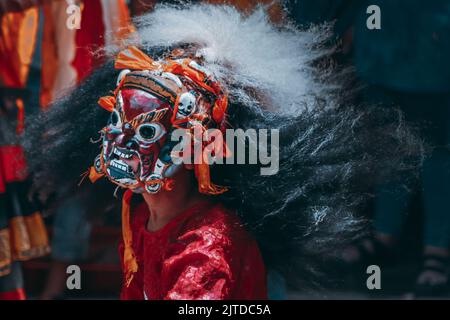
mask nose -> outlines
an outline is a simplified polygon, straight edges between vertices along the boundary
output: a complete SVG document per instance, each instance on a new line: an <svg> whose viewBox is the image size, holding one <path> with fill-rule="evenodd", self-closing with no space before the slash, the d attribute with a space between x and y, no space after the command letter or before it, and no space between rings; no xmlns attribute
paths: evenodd
<svg viewBox="0 0 450 320"><path fill-rule="evenodd" d="M123 132L125 136L132 136L136 133L135 132L131 124L127 122L123 124L122 128L122 132Z"/></svg>
<svg viewBox="0 0 450 320"><path fill-rule="evenodd" d="M117 136L115 140L116 144L121 147L125 147L131 149L132 149L133 145L134 145L132 140L131 140L135 134L135 132L131 124L129 123L124 123L122 127L122 133Z"/></svg>

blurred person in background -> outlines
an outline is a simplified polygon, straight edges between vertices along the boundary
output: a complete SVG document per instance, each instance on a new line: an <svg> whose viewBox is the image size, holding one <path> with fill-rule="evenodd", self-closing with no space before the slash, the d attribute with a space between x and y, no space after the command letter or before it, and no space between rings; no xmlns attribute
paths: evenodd
<svg viewBox="0 0 450 320"><path fill-rule="evenodd" d="M418 273L414 290L416 296L430 296L443 294L447 291L448 273L448 250L450 235L450 217L448 196L450 192L450 158L449 149L450 125L450 63L448 59L450 55L450 2L441 0L430 3L411 1L296 0L287 2L291 18L303 28L316 24L331 23L335 39L343 44L337 56L338 62L355 67L358 82L363 86L358 95L361 103L382 105L386 108L400 108L409 122L420 129L423 138L431 149L425 160L422 175L424 214L424 245L421 269ZM393 259L395 247L407 216L407 207L414 193L407 179L403 181L389 182L377 188L374 221L374 235L347 249L344 253L344 260L365 267L370 264ZM381 30L369 30L366 22L370 15L366 10L371 5L378 5L381 10Z"/></svg>
<svg viewBox="0 0 450 320"><path fill-rule="evenodd" d="M98 0L87 1L67 0L19 0L5 1L1 0L0 11L2 19L0 46L1 61L9 61L1 66L2 128L2 139L8 143L15 142L14 131L21 132L24 126L25 114L29 116L40 111L46 111L51 105L52 101L66 94L86 77L97 66L102 63L102 56L96 53L104 47L120 45L119 41L134 31L130 24L128 11L125 0L115 0L106 2ZM64 291L67 263L84 259L88 250L90 230L86 208L80 201L81 192L75 187L59 191L58 197L65 201L57 201L59 207L54 210L55 214L52 243L54 247L48 282L41 298L50 299L60 296ZM24 200L28 189L17 183L10 183L1 197L0 225L2 237L8 236L8 222L12 216L22 214L21 210L11 193L19 191L20 205ZM24 160L19 146L13 146L1 155L3 172L0 176L0 182L20 181L24 179ZM14 276L17 280L17 288L21 287L23 282L18 264L13 264L10 278ZM5 254L0 254L0 267L4 268L5 272L9 270L11 258ZM68 23L72 15L78 13L72 10L68 13L70 5L79 9L80 17L73 16L73 26ZM8 241L2 238L0 242L0 252L4 251ZM8 278L4 286L8 291L15 283ZM21 89L25 84L29 72L28 91ZM25 109L22 96L24 92L28 93ZM17 121L11 121L11 115L17 114ZM19 237L12 232L14 239ZM2 290L2 283L0 278L0 290ZM12 257L19 255L13 252ZM12 126L17 122L16 129ZM38 226L43 227L43 221ZM30 215L35 213L33 208ZM44 198L52 196L47 194ZM6 150L3 146L1 151ZM43 250L48 253L48 249Z"/></svg>
<svg viewBox="0 0 450 320"><path fill-rule="evenodd" d="M43 16L47 22L43 42L46 46L43 51L41 104L44 109L51 107L53 101L66 94L83 81L94 69L103 63L104 56L101 50L110 46L120 46L120 41L130 35L133 31L127 6L125 0L112 0L108 2L97 0L87 1L54 1L43 6ZM58 191L56 208L54 208L53 236L52 241L53 250L52 255L52 261L44 290L39 299L60 299L64 298L66 278L66 269L69 264L85 261L88 257L92 226L89 220L93 206L86 198L89 191L74 184L71 188ZM82 10L78 28L69 28L65 25L69 16L66 11L70 4L75 4ZM97 199L100 203L105 192L102 192Z"/></svg>
<svg viewBox="0 0 450 320"><path fill-rule="evenodd" d="M39 13L37 8L28 7L24 10L7 6L15 3L1 1L0 6L0 156L0 299L26 299L21 266L20 262L45 255L50 252L47 233L37 202L29 197L30 187L29 174L23 151L19 141L19 137L25 129L24 123L25 113L34 113L38 108L36 93L39 89L39 77L36 77L36 67L37 56L35 48L37 31L39 27Z"/></svg>
<svg viewBox="0 0 450 320"><path fill-rule="evenodd" d="M450 139L450 1L440 0L425 2L417 0L401 0L397 1L375 0L373 1L359 1L363 4L356 13L352 35L353 62L358 76L365 86L361 93L362 100L389 108L399 107L404 114L407 121L418 127L430 150L424 161L421 177L424 220L423 230L424 238L421 268L417 276L414 288L415 296L438 296L446 293L448 281L448 267L450 236ZM407 216L407 207L413 194L408 188L408 181L387 182L378 188L375 204L374 227L374 236L366 239L355 246L349 247L344 256L347 261L366 265L392 259L395 247ZM381 29L368 30L366 23L369 15L366 10L369 5L378 5L381 10Z"/></svg>

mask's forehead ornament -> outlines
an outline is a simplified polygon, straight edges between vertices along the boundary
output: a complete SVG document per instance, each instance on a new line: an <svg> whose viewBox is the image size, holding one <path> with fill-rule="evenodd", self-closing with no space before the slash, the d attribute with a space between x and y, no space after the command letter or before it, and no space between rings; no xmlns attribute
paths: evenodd
<svg viewBox="0 0 450 320"><path fill-rule="evenodd" d="M179 128L188 129L193 140L193 128L202 132L212 127L225 131L225 117L227 106L227 96L220 85L205 68L195 61L188 58L183 59L155 61L134 46L120 52L115 62L115 68L122 69L117 80L117 86L113 95L100 98L98 102L102 107L112 113L107 126L101 130L103 138L101 153L95 160L89 176L93 182L100 177L107 176L113 183L136 192L156 193L163 189L170 190L173 186L172 177L180 166L173 163L170 154L174 145L170 138L172 131ZM207 194L220 194L228 189L213 184L210 180L209 163L193 164L200 192ZM203 148L197 148L199 152L203 153Z"/></svg>

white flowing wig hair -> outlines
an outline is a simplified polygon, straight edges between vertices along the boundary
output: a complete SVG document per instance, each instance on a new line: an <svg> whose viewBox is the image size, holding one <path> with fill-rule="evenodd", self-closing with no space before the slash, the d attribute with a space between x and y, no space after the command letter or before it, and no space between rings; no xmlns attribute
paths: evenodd
<svg viewBox="0 0 450 320"><path fill-rule="evenodd" d="M266 105L259 107L271 108L281 112L296 114L315 104L315 97L321 96L327 107L334 107L334 94L339 87L336 81L331 81L331 70L321 69L320 74L311 64L322 57L328 56L332 50L323 46L329 38L330 27L326 26L316 27L306 30L299 30L290 22L279 28L271 22L264 7L260 5L250 16L244 16L232 6L197 4L197 5L177 7L159 4L154 11L137 20L139 31L139 40L144 48L150 49L156 47L174 47L185 42L198 45L197 55L202 57L206 68L213 73L216 78L226 85L233 102L249 105L262 104L251 94L252 88L264 94Z"/></svg>

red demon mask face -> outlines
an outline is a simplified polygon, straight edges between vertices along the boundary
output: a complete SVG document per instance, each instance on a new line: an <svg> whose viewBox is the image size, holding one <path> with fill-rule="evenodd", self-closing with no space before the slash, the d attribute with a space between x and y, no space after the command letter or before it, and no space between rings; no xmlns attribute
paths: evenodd
<svg viewBox="0 0 450 320"><path fill-rule="evenodd" d="M116 103L108 124L103 130L103 140L102 159L98 160L103 163L105 173L111 181L121 186L139 191L158 192L162 184L156 182L163 179L164 171L169 166L170 148L164 148L171 125L171 120L173 112L173 107L172 103L176 90L170 80L143 72L131 72L126 75L116 96Z"/></svg>
<svg viewBox="0 0 450 320"><path fill-rule="evenodd" d="M134 46L119 53L114 67L124 69L120 74L114 96L101 97L98 104L111 113L108 125L101 130L102 138L102 150L89 174L92 181L106 175L113 183L136 192L158 193L162 188L171 190L172 176L182 164L174 164L171 158L171 151L178 142L171 141L171 135L175 129L183 129L190 132L197 127L203 132L212 125L224 130L225 126L225 114L227 106L227 98L218 82L214 80L210 73L195 61L188 58L182 59L154 61ZM216 186L210 180L209 165L205 163L195 164L195 173L199 186L199 191L208 194L219 194L226 191L225 187ZM198 152L204 152L201 147Z"/></svg>

